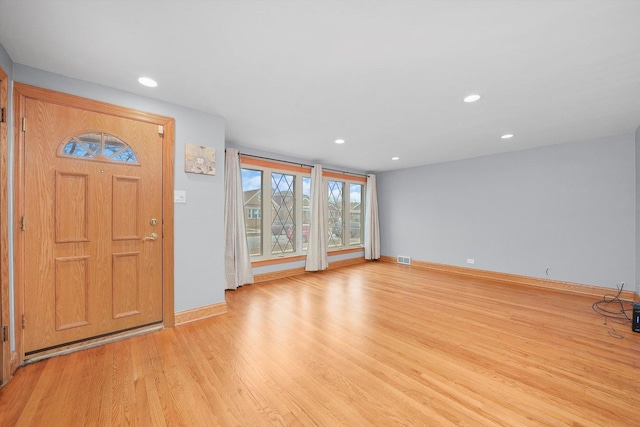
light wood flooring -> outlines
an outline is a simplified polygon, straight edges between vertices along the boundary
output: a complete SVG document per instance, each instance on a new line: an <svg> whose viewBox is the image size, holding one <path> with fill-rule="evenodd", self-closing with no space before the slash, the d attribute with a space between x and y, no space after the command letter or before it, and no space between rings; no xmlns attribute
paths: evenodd
<svg viewBox="0 0 640 427"><path fill-rule="evenodd" d="M367 426L450 426L631 426L640 424L640 334L632 332L629 324L603 324L603 319L592 311L591 305L597 298L431 272L418 268L377 262L247 286L226 293L230 313L36 363L21 368L7 386L0 389L0 426Z"/></svg>

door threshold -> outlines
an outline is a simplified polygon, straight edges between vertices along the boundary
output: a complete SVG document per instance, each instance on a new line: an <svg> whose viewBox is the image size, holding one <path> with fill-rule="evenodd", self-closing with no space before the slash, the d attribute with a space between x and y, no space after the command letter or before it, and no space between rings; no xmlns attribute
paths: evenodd
<svg viewBox="0 0 640 427"><path fill-rule="evenodd" d="M111 334L104 336L70 344L31 353L25 356L23 363L25 365L52 357L63 355L109 343L160 330L164 328L163 323L148 325L137 328Z"/></svg>

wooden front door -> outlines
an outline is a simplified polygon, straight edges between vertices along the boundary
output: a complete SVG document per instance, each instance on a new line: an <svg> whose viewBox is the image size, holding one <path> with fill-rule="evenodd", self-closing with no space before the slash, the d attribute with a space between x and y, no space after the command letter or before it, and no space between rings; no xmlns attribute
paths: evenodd
<svg viewBox="0 0 640 427"><path fill-rule="evenodd" d="M163 321L162 229L163 213L162 188L162 128L152 123L33 98L25 98L23 110L26 120L24 128L24 219L18 217L24 237L24 351L26 355L58 346Z"/></svg>

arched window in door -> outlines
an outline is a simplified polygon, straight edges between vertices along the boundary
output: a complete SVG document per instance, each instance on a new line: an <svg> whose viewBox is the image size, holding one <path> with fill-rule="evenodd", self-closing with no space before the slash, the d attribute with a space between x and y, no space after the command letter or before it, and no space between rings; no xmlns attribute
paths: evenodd
<svg viewBox="0 0 640 427"><path fill-rule="evenodd" d="M136 154L128 144L117 137L103 132L91 132L75 136L63 143L59 153L60 156L88 160L128 163L131 164L138 164L138 160Z"/></svg>

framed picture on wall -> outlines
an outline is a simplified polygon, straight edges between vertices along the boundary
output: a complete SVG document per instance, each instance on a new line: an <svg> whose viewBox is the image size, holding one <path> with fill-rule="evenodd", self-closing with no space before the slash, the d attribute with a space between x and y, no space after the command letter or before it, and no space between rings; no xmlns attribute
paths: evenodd
<svg viewBox="0 0 640 427"><path fill-rule="evenodd" d="M185 146L185 172L189 173L211 175L215 175L215 148L197 145L196 144L186 143Z"/></svg>

